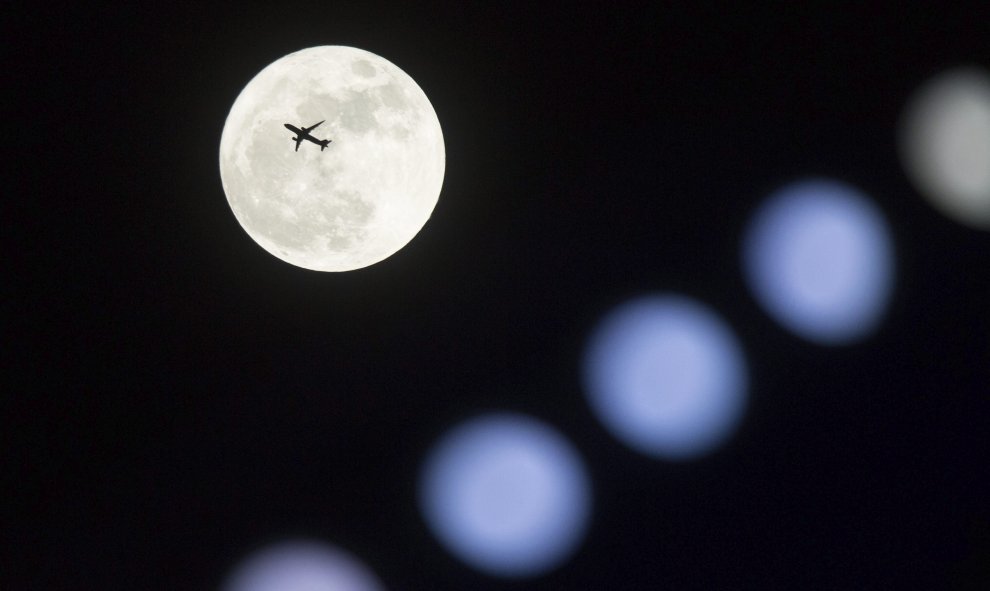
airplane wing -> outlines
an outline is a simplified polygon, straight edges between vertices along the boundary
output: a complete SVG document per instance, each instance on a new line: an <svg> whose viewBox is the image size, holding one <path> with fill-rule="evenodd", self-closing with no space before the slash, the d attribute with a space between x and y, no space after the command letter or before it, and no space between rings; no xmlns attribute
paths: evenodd
<svg viewBox="0 0 990 591"><path fill-rule="evenodd" d="M303 129L303 133L308 133L326 121L324 120L323 120L309 127Z"/></svg>
<svg viewBox="0 0 990 591"><path fill-rule="evenodd" d="M295 151L298 151L299 147L303 140L302 134L298 134L296 140Z"/></svg>

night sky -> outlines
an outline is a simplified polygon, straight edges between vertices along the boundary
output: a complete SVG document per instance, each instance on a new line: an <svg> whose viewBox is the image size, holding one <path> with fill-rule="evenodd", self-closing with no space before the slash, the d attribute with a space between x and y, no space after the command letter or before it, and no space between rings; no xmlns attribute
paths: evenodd
<svg viewBox="0 0 990 591"><path fill-rule="evenodd" d="M990 570L990 235L941 216L913 189L898 160L896 125L912 90L946 68L970 63L990 68L990 16L980 2L811 11L794 4L730 11L713 5L604 7L465 8L459 3L302 3L276 1L187 8L171 2L129 4L103 11L74 7L14 8L6 44L7 166L15 181L3 200L3 475L0 570L6 589L217 589L230 567L259 544L300 535L345 547L375 571L389 589L838 589L973 588ZM295 50L318 45L351 45L381 55L407 72L428 95L443 128L447 162L443 188L432 218L406 248L372 267L345 273L315 273L286 264L262 250L241 229L228 206L218 174L219 139L227 113L242 87L267 64ZM430 444L458 421L492 409L526 412L560 429L586 461L595 492L592 522L580 549L563 567L535 579L501 581L473 571L442 549L419 517L415 496L417 471ZM729 323L743 344L751 376L748 414L727 445L695 462L671 463L638 455L611 437L591 414L582 393L580 361L587 337L601 316L630 297L659 292L681 293L708 304ZM802 341L767 317L748 291L740 266L740 240L750 213L776 187L811 175L837 178L869 194L892 226L897 284L878 332L851 346L825 347Z"/></svg>

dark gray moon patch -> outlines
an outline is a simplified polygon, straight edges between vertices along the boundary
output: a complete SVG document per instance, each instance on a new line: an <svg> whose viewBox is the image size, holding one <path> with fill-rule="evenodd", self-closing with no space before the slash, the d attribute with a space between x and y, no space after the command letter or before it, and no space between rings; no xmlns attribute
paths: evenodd
<svg viewBox="0 0 990 591"><path fill-rule="evenodd" d="M370 78L375 76L377 72L374 66L366 60L360 60L353 63L351 67L353 73L365 78Z"/></svg>

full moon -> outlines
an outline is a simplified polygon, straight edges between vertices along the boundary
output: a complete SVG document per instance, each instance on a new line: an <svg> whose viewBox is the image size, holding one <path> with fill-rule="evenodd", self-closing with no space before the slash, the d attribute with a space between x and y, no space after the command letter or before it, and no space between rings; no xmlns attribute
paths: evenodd
<svg viewBox="0 0 990 591"><path fill-rule="evenodd" d="M239 94L227 117L221 137L219 159L222 184L233 214L248 235L269 253L293 265L317 271L350 271L380 262L405 246L424 226L438 201L445 169L444 143L438 118L428 98L411 77L386 59L364 50L343 46L325 46L303 49L274 61L255 76ZM309 137L286 128L287 124L304 131Z"/></svg>

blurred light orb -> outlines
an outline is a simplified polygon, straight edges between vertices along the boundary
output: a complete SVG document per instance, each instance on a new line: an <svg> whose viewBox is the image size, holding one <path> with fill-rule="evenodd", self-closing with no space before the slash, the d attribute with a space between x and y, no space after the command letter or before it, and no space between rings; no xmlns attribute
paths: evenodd
<svg viewBox="0 0 990 591"><path fill-rule="evenodd" d="M663 294L635 299L619 306L604 317L591 335L584 359L584 381L586 397L593 412L613 436L636 451L652 457L675 461L695 459L711 452L734 433L744 413L748 386L748 373L742 349L732 330L709 308L689 298L677 295Z"/></svg>
<svg viewBox="0 0 990 591"><path fill-rule="evenodd" d="M318 542L305 540L292 540L278 543L255 552L235 567L223 585L222 591L383 591L384 587L373 573L356 558L344 550Z"/></svg>
<svg viewBox="0 0 990 591"><path fill-rule="evenodd" d="M502 577L530 577L542 574L562 564L574 551L583 537L590 516L591 504L590 483L583 462L569 442L553 428L533 418L516 413L492 413L475 418L457 426L441 438L429 454L422 470L419 486L419 503L425 522L446 549L468 565L487 574Z"/></svg>
<svg viewBox="0 0 990 591"><path fill-rule="evenodd" d="M793 183L775 192L762 204L748 224L743 241L743 268L745 277L755 298L768 315L791 332L809 341L824 345L841 345L860 340L874 331L887 306L893 286L893 250L891 234L882 214L861 191L836 181L819 179Z"/></svg>
<svg viewBox="0 0 990 591"><path fill-rule="evenodd" d="M909 101L901 121L900 148L903 166L917 189L940 211L954 220L977 228L990 229L990 72L974 67L961 67L940 74L923 85Z"/></svg>

